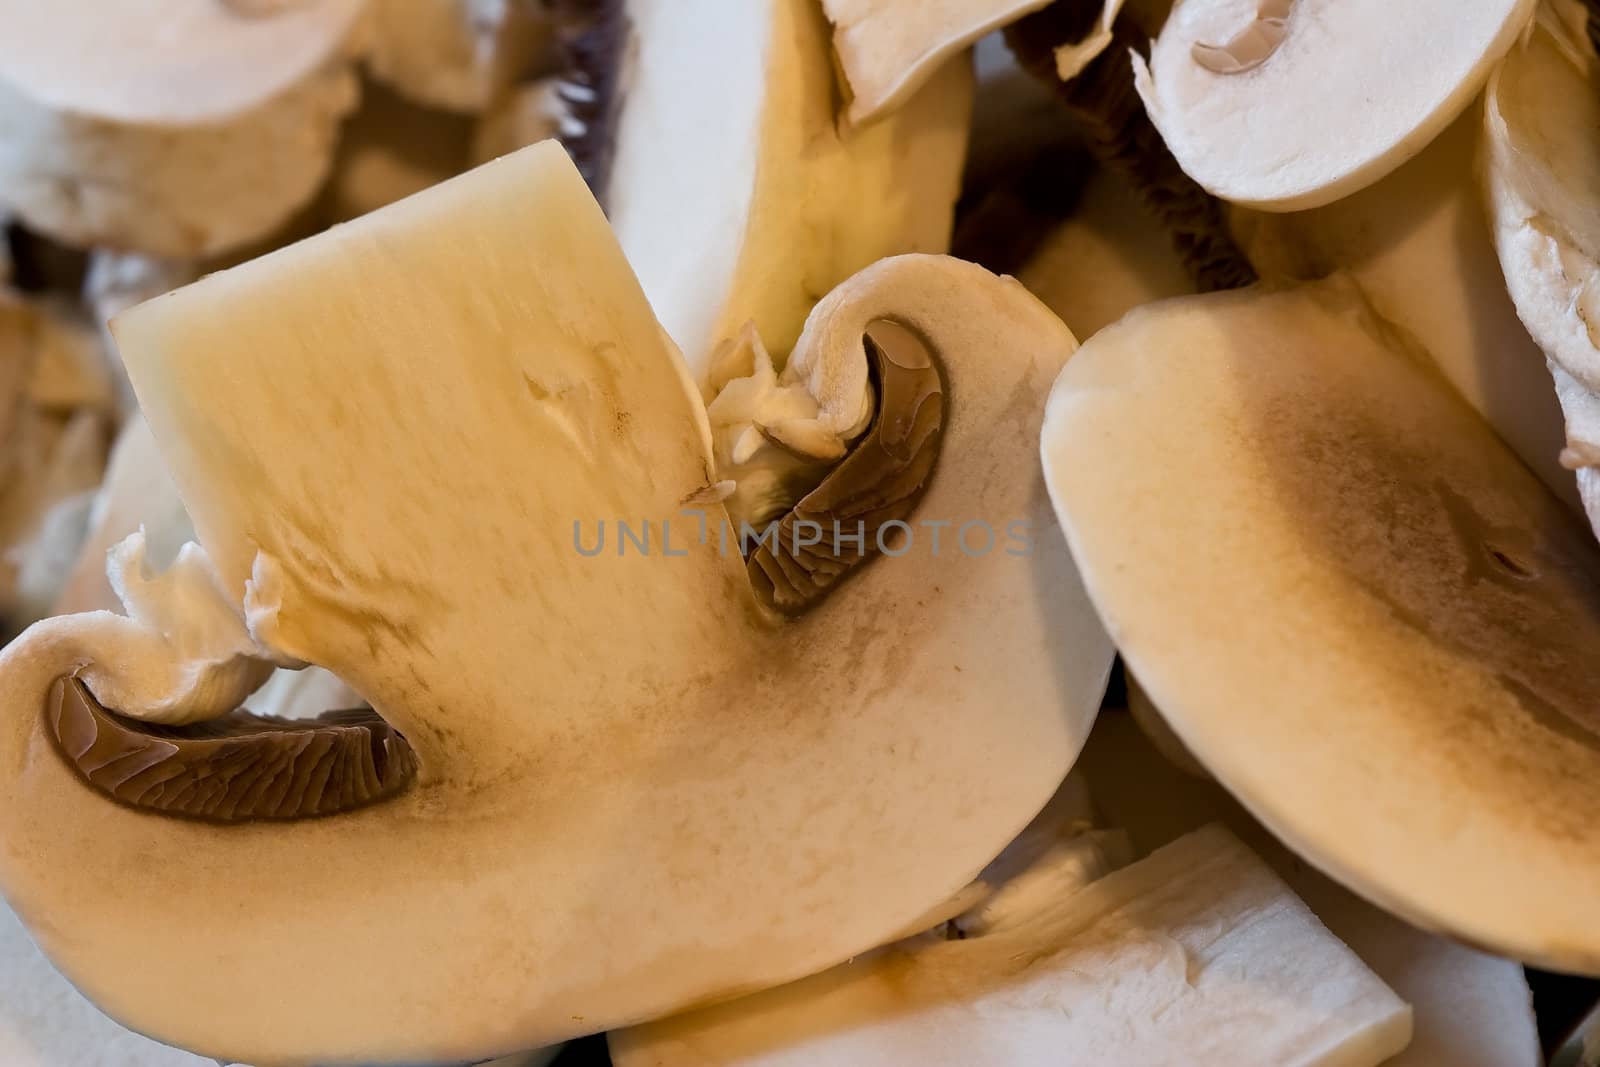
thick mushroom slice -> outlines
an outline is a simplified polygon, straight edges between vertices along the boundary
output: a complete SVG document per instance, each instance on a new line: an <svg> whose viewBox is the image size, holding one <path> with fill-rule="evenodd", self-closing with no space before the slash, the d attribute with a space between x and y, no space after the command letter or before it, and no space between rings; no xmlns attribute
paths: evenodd
<svg viewBox="0 0 1600 1067"><path fill-rule="evenodd" d="M1127 832L1137 857L1145 855L1209 823L1221 822L1264 859L1332 932L1360 956L1413 1010L1413 1039L1404 1053L1385 1063L1385 1067L1538 1067L1543 1063L1529 985L1521 965L1424 932L1363 901L1307 865L1276 840L1218 786L1192 776L1168 761L1129 716L1110 711L1102 714L1074 774L1081 772L1091 784L1095 803L1106 822Z"/></svg>
<svg viewBox="0 0 1600 1067"><path fill-rule="evenodd" d="M340 120L355 104L357 89L349 52L364 0L309 0L252 13L224 0L154 0L109 4L93 0L5 0L0 12L0 199L33 229L74 246L104 246L178 258L214 255L265 236L312 198L328 171Z"/></svg>
<svg viewBox="0 0 1600 1067"><path fill-rule="evenodd" d="M1271 211L1318 207L1372 183L1418 152L1468 105L1532 16L1535 0L1418 0L1398 5L1382 0L1179 0L1153 46L1148 62L1135 56L1136 82L1150 116L1185 171L1215 196ZM1381 80L1381 99L1372 95Z"/></svg>
<svg viewBox="0 0 1600 1067"><path fill-rule="evenodd" d="M600 199L653 308L699 379L719 346L753 321L760 339L776 354L793 346L814 303L844 279L884 256L947 250L968 132L972 87L970 62L958 56L890 117L862 130L840 121L828 23L815 0L569 0L572 67L562 94L572 108L561 133Z"/></svg>
<svg viewBox="0 0 1600 1067"><path fill-rule="evenodd" d="M1567 425L1567 446L1561 460L1575 475L1592 526L1600 530L1600 348L1593 324L1600 313L1600 216L1593 197L1600 174L1600 151L1593 134L1600 117L1600 75L1592 45L1583 31L1585 8L1578 3L1544 6L1530 34L1512 52L1491 79L1486 97L1484 169L1487 202L1506 285L1523 322L1548 359Z"/></svg>
<svg viewBox="0 0 1600 1067"><path fill-rule="evenodd" d="M1600 640L1600 555L1580 524L1342 278L1313 287L1174 300L1135 312L1088 343L1063 375L1050 402L1042 445L1051 493L1093 597L1127 662L1188 749L1279 838L1336 879L1419 925L1532 962L1577 971L1600 971L1600 846L1586 830L1600 810L1589 781L1600 766L1593 645Z"/></svg>
<svg viewBox="0 0 1600 1067"><path fill-rule="evenodd" d="M1134 864L1083 885L1061 879L1054 894L1021 898L953 941L934 931L799 983L740 1001L614 1034L610 1040L617 1067L892 1067L913 1063L944 1067L980 1063L1032 1066L1138 1064L1150 1067L1220 1067L1238 1063L1374 1067L1405 1048L1411 1033L1410 1009L1313 915L1260 859L1223 828L1216 826L1186 836ZM1054 863L1076 873L1082 862L1063 854Z"/></svg>
<svg viewBox="0 0 1600 1067"><path fill-rule="evenodd" d="M1047 4L1051 0L953 0L907 5L885 0L823 0L823 7L833 26L833 44L850 98L848 114L852 123L867 124L903 104L947 62L985 35Z"/></svg>
<svg viewBox="0 0 1600 1067"><path fill-rule="evenodd" d="M149 668L151 693L168 659L101 661L93 645L138 623L99 613L40 622L0 657L0 883L57 965L114 1017L181 1046L246 1062L451 1062L537 1046L793 980L881 944L968 884L1050 798L1084 742L1112 657L1054 524L1036 455L1044 397L1075 341L1019 284L942 257L900 257L854 277L813 319L793 363L842 367L815 347L848 343L867 374L863 333L830 325L891 317L922 340L949 386L938 459L907 531L797 620L784 621L758 601L739 551L719 545L720 507L691 504L715 478L705 410L590 195L560 146L546 142L349 224L126 312L113 326L147 416L235 615L216 621L220 659L228 627L246 624L259 653L321 664L352 685L415 752L416 781L391 799L328 819L218 826L118 806L51 750L44 710L51 686L75 669L107 709L136 719L149 699L112 700L120 669Z"/></svg>

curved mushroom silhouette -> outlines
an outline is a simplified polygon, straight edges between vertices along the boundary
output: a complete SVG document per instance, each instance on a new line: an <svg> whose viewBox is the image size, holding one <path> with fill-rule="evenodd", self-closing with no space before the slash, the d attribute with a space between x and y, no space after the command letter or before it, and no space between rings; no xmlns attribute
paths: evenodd
<svg viewBox="0 0 1600 1067"><path fill-rule="evenodd" d="M759 600L739 552L718 546L719 505L700 505L707 535L683 509L715 480L705 410L580 177L558 146L546 142L336 230L130 310L113 326L143 406L220 583L265 652L326 667L352 685L407 745L417 773L396 795L331 818L218 824L131 809L91 787L53 748L44 711L53 685L87 665L113 682L121 663L95 663L94 630L135 623L100 613L41 622L0 656L0 885L57 966L109 1013L137 1030L207 1054L261 1063L459 1061L547 1044L811 974L889 939L968 883L1050 798L1086 739L1112 656L1054 524L1036 454L1043 397L1075 343L1062 323L1015 282L949 259L915 256L883 261L847 282L814 314L794 358L866 365L865 326L891 318L925 346L946 387L939 453L909 530L790 622Z"/></svg>

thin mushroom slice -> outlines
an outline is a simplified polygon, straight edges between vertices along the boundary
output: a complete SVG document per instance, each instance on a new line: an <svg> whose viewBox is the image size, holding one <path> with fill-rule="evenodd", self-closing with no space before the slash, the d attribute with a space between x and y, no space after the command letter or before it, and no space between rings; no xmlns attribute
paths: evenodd
<svg viewBox="0 0 1600 1067"><path fill-rule="evenodd" d="M848 119L858 125L872 122L899 107L945 63L989 33L1048 4L1052 0L942 0L936 3L905 5L886 0L823 0L823 7L833 26L833 45L849 98Z"/></svg>
<svg viewBox="0 0 1600 1067"><path fill-rule="evenodd" d="M1259 858L1219 825L1187 835L1137 863L1050 896L1023 898L997 922L957 941L933 934L903 942L814 978L736 1002L610 1035L617 1067L892 1067L912 1063L941 1067L986 1063L1033 1067L1138 1063L1152 1067L1220 1067L1237 1063L1375 1067L1406 1047L1411 1031L1410 1009L1313 915ZM1053 862L1072 869L1073 857L1059 854Z"/></svg>
<svg viewBox="0 0 1600 1067"><path fill-rule="evenodd" d="M1600 768L1600 727L1590 698L1600 684L1591 650L1600 639L1600 552L1574 517L1367 306L1347 279L1278 293L1250 291L1166 302L1135 312L1088 343L1057 383L1042 444L1051 494L1093 597L1125 659L1189 751L1280 839L1340 882L1419 925L1535 964L1600 972L1600 846L1585 829L1600 815L1600 802L1586 784Z"/></svg>
<svg viewBox="0 0 1600 1067"><path fill-rule="evenodd" d="M1395 4L1380 0L1261 0L1248 6L1231 0L1178 0L1146 60L1135 55L1136 84L1150 117L1186 173L1215 196L1267 210L1288 211L1321 206L1373 183L1417 153L1467 107L1531 18L1536 0L1482 0L1469 4L1440 0ZM1381 106L1373 106L1374 72L1382 72Z"/></svg>
<svg viewBox="0 0 1600 1067"><path fill-rule="evenodd" d="M1085 741L1112 657L1053 520L1036 455L1044 398L1076 342L1018 283L944 257L897 257L852 277L813 318L790 360L828 382L865 374L864 325L890 316L927 341L949 381L940 461L923 494L909 551L870 562L801 617L785 621L759 604L737 548L718 546L719 506L703 505L704 540L684 503L715 478L706 408L579 175L560 147L547 141L336 229L125 312L112 325L150 425L217 576L204 663L315 662L349 683L416 753L416 782L392 798L332 818L222 826L128 810L93 790L50 749L40 709L53 682L75 668L101 704L128 717L193 676L171 641L109 655L158 627L100 612L43 621L0 654L0 706L31 711L0 718L0 884L61 970L115 1018L180 1046L242 1062L466 1062L639 1021L816 973L880 944L966 887L1050 799ZM251 679L227 678L184 706L188 722L228 710ZM929 525L978 523L961 552L956 529Z"/></svg>
<svg viewBox="0 0 1600 1067"><path fill-rule="evenodd" d="M1593 324L1600 313L1600 214L1594 203L1595 182L1600 178L1600 154L1592 133L1600 116L1600 63L1582 30L1584 9L1576 3L1544 6L1528 37L1515 48L1490 81L1485 103L1484 166L1485 197L1506 286L1524 324L1549 361L1568 433L1561 463L1574 473L1592 526L1600 531L1600 485L1596 478L1600 425L1600 348Z"/></svg>
<svg viewBox="0 0 1600 1067"><path fill-rule="evenodd" d="M1425 932L1367 903L1312 868L1274 838L1218 785L1182 772L1150 743L1130 716L1111 711L1101 715L1075 772L1084 774L1105 822L1129 834L1136 858L1148 854L1208 824L1221 822L1262 858L1312 910L1330 931L1348 946L1413 1009L1413 1038L1406 1051L1384 1064L1393 1067L1541 1067L1539 1037L1528 981L1521 965Z"/></svg>
<svg viewBox="0 0 1600 1067"><path fill-rule="evenodd" d="M781 355L793 346L813 305L839 283L884 256L947 251L968 137L973 86L970 60L953 57L893 114L863 129L841 121L828 24L815 0L565 0L569 64L561 94L571 109L559 129L609 217L653 307L699 381L720 346L752 321L762 342Z"/></svg>
<svg viewBox="0 0 1600 1067"><path fill-rule="evenodd" d="M355 104L358 91L351 57L365 0L316 0L262 13L243 13L220 0L158 0L108 4L93 0L5 0L0 9L6 32L0 40L0 197L29 227L73 246L104 246L179 259L223 253L270 234L312 198L329 170L340 120Z"/></svg>

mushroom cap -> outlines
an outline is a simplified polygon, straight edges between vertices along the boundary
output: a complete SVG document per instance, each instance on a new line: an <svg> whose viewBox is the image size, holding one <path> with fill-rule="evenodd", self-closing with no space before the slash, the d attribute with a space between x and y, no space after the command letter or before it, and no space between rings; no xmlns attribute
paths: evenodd
<svg viewBox="0 0 1600 1067"><path fill-rule="evenodd" d="M252 109L303 80L347 48L368 0L305 0L269 14L248 15L226 0L50 0L0 0L0 23L7 27L0 44L0 83L44 108L88 118L131 124L194 125L222 121Z"/></svg>
<svg viewBox="0 0 1600 1067"><path fill-rule="evenodd" d="M844 81L850 93L848 119L857 125L869 123L900 106L948 60L989 33L1047 5L1051 0L931 0L908 5L886 0L822 0L825 13L834 26L833 45Z"/></svg>
<svg viewBox="0 0 1600 1067"><path fill-rule="evenodd" d="M329 820L227 828L142 815L101 800L47 753L38 710L53 680L82 658L82 617L42 622L0 655L0 851L0 884L56 963L112 1016L185 1047L252 1062L461 1060L537 1046L799 978L874 946L967 884L1049 799L1076 756L1096 711L1112 656L1053 521L1035 452L1044 396L1075 343L1063 325L1016 283L937 256L887 260L849 281L861 296L832 306L836 315L881 301L934 346L952 392L941 456L919 516L1029 526L1032 556L962 554L919 534L900 558L877 559L801 620L783 624L757 607L740 556L697 542L682 502L711 479L704 410L593 200L561 148L547 141L337 229L128 311L113 326L151 427L225 587L246 604L255 635L279 653L332 669L408 739L420 765L415 787L390 801ZM600 520L653 521L655 554L579 555ZM670 518L674 554L662 556L661 522Z"/></svg>
<svg viewBox="0 0 1600 1067"><path fill-rule="evenodd" d="M1571 444L1588 453L1600 442L1600 346L1590 326L1600 308L1600 215L1592 195L1600 176L1600 151L1592 134L1600 120L1600 74L1591 45L1562 16L1584 9L1571 4L1543 7L1531 31L1492 76L1485 98L1483 172L1487 205L1506 285L1523 323L1550 361ZM1582 457L1577 466L1578 486L1593 525L1600 529L1600 476L1593 464Z"/></svg>
<svg viewBox="0 0 1600 1067"><path fill-rule="evenodd" d="M1135 57L1138 88L1152 120L1185 171L1215 196L1269 210L1286 211L1321 206L1372 183L1418 152L1468 105L1534 12L1535 0L1419 0L1398 4L1380 0L1268 0L1179 0L1154 44L1148 64ZM1288 11L1281 44L1250 70L1221 73L1201 61L1196 50L1227 45L1271 15Z"/></svg>
<svg viewBox="0 0 1600 1067"><path fill-rule="evenodd" d="M1074 775L1081 771L1090 780L1096 805L1106 822L1128 832L1137 856L1142 856L1209 823L1222 822L1276 871L1337 937L1349 946L1413 1008L1413 1040L1404 1053L1385 1063L1385 1067L1539 1067L1543 1063L1528 982L1521 965L1424 932L1362 900L1302 862L1246 813L1221 787L1188 774L1165 758L1132 717L1108 711L1100 716Z"/></svg>
<svg viewBox="0 0 1600 1067"><path fill-rule="evenodd" d="M1051 399L1042 441L1050 491L1089 590L1125 659L1188 749L1280 839L1334 878L1418 925L1558 970L1600 971L1600 844L1588 830L1600 816L1600 799L1587 785L1600 765L1600 729L1591 698L1600 682L1592 650L1600 636L1600 555L1580 524L1457 397L1373 315L1346 279L1279 293L1249 291L1170 301L1139 310L1095 337L1068 366Z"/></svg>

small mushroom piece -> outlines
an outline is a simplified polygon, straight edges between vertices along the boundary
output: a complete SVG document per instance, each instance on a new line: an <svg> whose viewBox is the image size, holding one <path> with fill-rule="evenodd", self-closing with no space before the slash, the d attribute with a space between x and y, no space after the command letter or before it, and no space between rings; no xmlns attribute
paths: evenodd
<svg viewBox="0 0 1600 1067"><path fill-rule="evenodd" d="M6 0L0 7L5 33L0 40L0 200L31 228L70 245L108 247L182 259L218 254L265 236L311 200L329 170L340 119L354 106L358 92L350 56L365 0L307 0L274 14L243 14L222 0L158 0L136 4L75 0Z"/></svg>
<svg viewBox="0 0 1600 1067"><path fill-rule="evenodd" d="M553 26L544 0L374 0L368 65L374 76L422 107L477 114L487 109L521 78L541 65L553 44Z"/></svg>
<svg viewBox="0 0 1600 1067"><path fill-rule="evenodd" d="M823 7L833 26L833 46L849 97L848 118L854 125L866 125L899 108L949 60L977 42L980 38L1033 11L1046 6L1051 0L943 0L939 3L906 5L887 0L823 0Z"/></svg>
<svg viewBox="0 0 1600 1067"><path fill-rule="evenodd" d="M1577 3L1543 6L1532 29L1491 78L1485 101L1484 188L1504 281L1523 323L1548 359L1566 422L1567 438L1561 461L1571 479L1573 472L1591 525L1600 532L1600 466L1595 459L1600 436L1600 338L1594 325L1600 315L1600 215L1594 200L1600 157L1592 133L1600 117L1600 64L1583 29L1585 8Z"/></svg>
<svg viewBox="0 0 1600 1067"><path fill-rule="evenodd" d="M892 1067L912 1063L940 1066L984 1063L1045 1067L1066 1063L1220 1067L1241 1063L1374 1067L1404 1049L1412 1034L1410 1009L1313 915L1257 856L1220 826L1211 826L1167 845L1139 862L1060 895L1019 900L1002 918L957 941L930 935L903 942L805 981L730 1003L610 1035L617 1067Z"/></svg>
<svg viewBox="0 0 1600 1067"><path fill-rule="evenodd" d="M1101 715L1077 768L1092 784L1096 807L1106 822L1129 833L1136 857L1144 856L1208 824L1221 822L1259 855L1335 935L1346 944L1413 1009L1413 1039L1407 1049L1384 1067L1543 1067L1528 980L1521 965L1420 930L1370 904L1317 871L1276 840L1218 785L1182 772L1157 751L1130 717L1110 710Z"/></svg>
<svg viewBox="0 0 1600 1067"><path fill-rule="evenodd" d="M1591 697L1600 684L1591 650L1600 639L1600 552L1579 522L1366 303L1353 283L1338 277L1311 287L1172 300L1137 311L1087 343L1062 376L1051 399L1042 442L1048 486L1091 594L1129 666L1190 752L1278 838L1339 881L1416 924L1530 963L1600 973L1600 847L1587 832L1600 808L1587 783L1600 768L1600 728Z"/></svg>
<svg viewBox="0 0 1600 1067"><path fill-rule="evenodd" d="M841 122L828 26L815 0L719 0L691 5L665 0L567 0L569 68L560 93L570 106L560 132L605 209L656 313L700 382L721 345L751 323L773 354L791 350L814 304L845 279L887 255L947 251L968 136L973 80L968 58L951 59L893 115L864 129Z"/></svg>
<svg viewBox="0 0 1600 1067"><path fill-rule="evenodd" d="M706 408L580 175L559 145L546 141L335 229L124 312L112 329L227 605L263 650L326 668L353 687L415 753L416 781L390 799L328 819L219 826L116 805L48 747L45 699L57 678L76 673L110 712L120 673L174 671L170 649L107 660L90 643L116 616L76 615L38 623L0 656L0 884L55 963L113 1017L184 1048L248 1063L466 1062L623 1025L822 971L885 942L971 883L1055 793L1085 739L1110 670L1111 646L1081 591L1043 489L1036 448L1045 394L1076 344L1064 326L1017 283L942 256L891 258L848 280L849 298L819 308L806 334L828 344L827 318L893 317L926 341L950 385L939 456L904 553L870 562L803 616L786 620L760 604L736 547L719 547L720 506L703 505L704 539L683 504L715 474Z"/></svg>
<svg viewBox="0 0 1600 1067"><path fill-rule="evenodd" d="M1178 0L1146 59L1134 55L1137 87L1151 119L1186 173L1217 197L1266 210L1289 211L1321 206L1373 183L1416 154L1468 106L1532 17L1535 0L1485 0L1465 5L1449 0L1395 4L1380 0L1267 0L1247 6L1233 0ZM1374 72L1381 72L1381 95L1373 97Z"/></svg>

